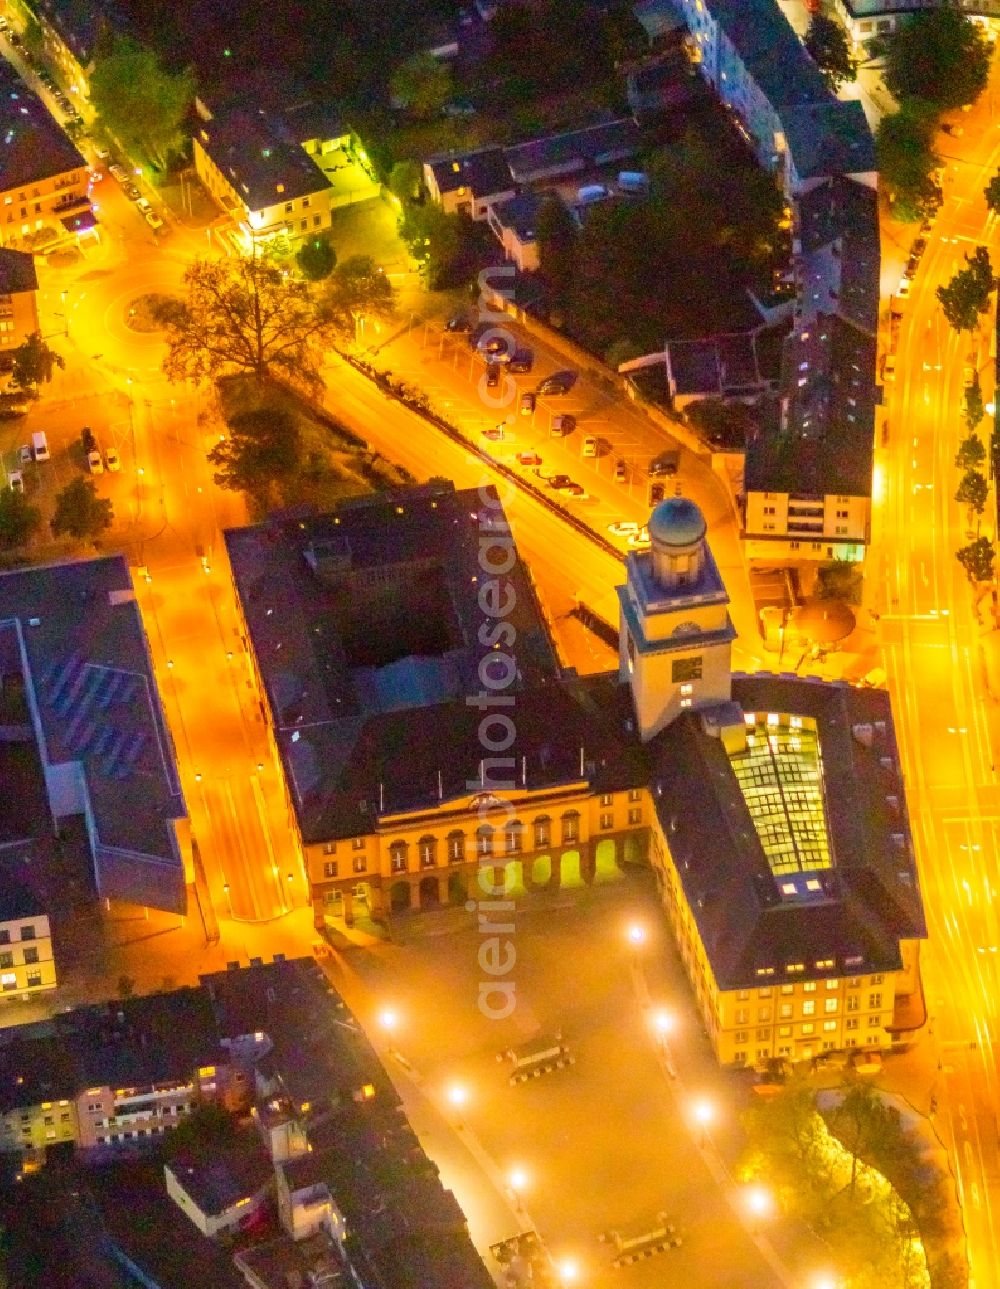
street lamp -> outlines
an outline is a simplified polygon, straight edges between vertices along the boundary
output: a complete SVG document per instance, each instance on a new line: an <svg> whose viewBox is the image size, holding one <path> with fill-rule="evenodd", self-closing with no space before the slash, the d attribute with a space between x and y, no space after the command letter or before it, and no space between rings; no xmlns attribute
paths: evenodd
<svg viewBox="0 0 1000 1289"><path fill-rule="evenodd" d="M454 1110L456 1127L460 1130L464 1125L462 1115L462 1111L468 1102L468 1089L461 1083L452 1083L447 1090L447 1099Z"/></svg>
<svg viewBox="0 0 1000 1289"><path fill-rule="evenodd" d="M646 939L646 930L641 924L633 923L628 926L627 935L628 939L631 945L637 948L643 945Z"/></svg>
<svg viewBox="0 0 1000 1289"><path fill-rule="evenodd" d="M580 1279L580 1269L579 1264L574 1258L563 1258L558 1264L557 1269L560 1285L570 1285L577 1284Z"/></svg>
<svg viewBox="0 0 1000 1289"><path fill-rule="evenodd" d="M708 1134L708 1129L714 1120L715 1116L715 1110L712 1102L705 1098L701 1098L692 1105L691 1111L694 1121L700 1129L702 1149L707 1144Z"/></svg>
<svg viewBox="0 0 1000 1289"><path fill-rule="evenodd" d="M378 1015L378 1022L381 1028L391 1035L396 1030L398 1023L398 1014L392 1007L386 1006L381 1009Z"/></svg>
<svg viewBox="0 0 1000 1289"><path fill-rule="evenodd" d="M508 1183L511 1190L516 1196L525 1189L528 1183L528 1176L524 1169L520 1167L515 1167L510 1170L508 1178Z"/></svg>
<svg viewBox="0 0 1000 1289"><path fill-rule="evenodd" d="M659 1008L653 1013L651 1021L652 1027L660 1042L665 1042L676 1026L674 1014L663 1008Z"/></svg>
<svg viewBox="0 0 1000 1289"><path fill-rule="evenodd" d="M840 1289L840 1283L836 1278L829 1274L825 1273L820 1273L814 1277L810 1284L809 1289Z"/></svg>
<svg viewBox="0 0 1000 1289"><path fill-rule="evenodd" d="M766 1187L758 1184L754 1184L746 1188L744 1197L747 1209L753 1221L754 1230L757 1225L772 1214L774 1205L772 1195Z"/></svg>

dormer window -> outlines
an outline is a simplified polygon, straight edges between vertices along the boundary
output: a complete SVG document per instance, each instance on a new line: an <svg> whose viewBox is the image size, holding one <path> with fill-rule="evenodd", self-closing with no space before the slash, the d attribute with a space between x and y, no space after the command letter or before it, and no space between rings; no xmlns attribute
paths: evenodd
<svg viewBox="0 0 1000 1289"><path fill-rule="evenodd" d="M285 187L283 183L278 183L276 186L276 190L278 194L283 194L285 190Z"/></svg>

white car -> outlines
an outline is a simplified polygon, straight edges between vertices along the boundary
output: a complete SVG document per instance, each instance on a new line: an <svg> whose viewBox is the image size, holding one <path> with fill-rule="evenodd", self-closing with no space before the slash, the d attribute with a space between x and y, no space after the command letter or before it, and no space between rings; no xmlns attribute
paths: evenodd
<svg viewBox="0 0 1000 1289"><path fill-rule="evenodd" d="M164 221L154 210L150 209L144 212L144 217L147 223L155 233L164 227Z"/></svg>
<svg viewBox="0 0 1000 1289"><path fill-rule="evenodd" d="M906 298L909 294L911 283L911 279L904 274L900 281L897 293L899 298Z"/></svg>
<svg viewBox="0 0 1000 1289"><path fill-rule="evenodd" d="M110 472L119 472L121 467L119 454L115 448L108 448L105 452L104 456L106 468Z"/></svg>
<svg viewBox="0 0 1000 1289"><path fill-rule="evenodd" d="M22 473L19 471L13 471L8 473L7 477L8 485L13 492L24 493L24 485Z"/></svg>
<svg viewBox="0 0 1000 1289"><path fill-rule="evenodd" d="M629 521L624 520L617 521L609 525L607 531L614 536L619 537L628 537L635 534L639 531L640 525L635 521Z"/></svg>
<svg viewBox="0 0 1000 1289"><path fill-rule="evenodd" d="M93 474L102 474L104 471L104 464L100 452L95 448L88 453L87 458L89 471Z"/></svg>
<svg viewBox="0 0 1000 1289"><path fill-rule="evenodd" d="M25 444L20 447L19 456L21 465L30 464L34 460L32 448L29 444Z"/></svg>
<svg viewBox="0 0 1000 1289"><path fill-rule="evenodd" d="M628 546L633 549L640 549L650 546L650 541L648 527L644 526L637 532L628 536Z"/></svg>

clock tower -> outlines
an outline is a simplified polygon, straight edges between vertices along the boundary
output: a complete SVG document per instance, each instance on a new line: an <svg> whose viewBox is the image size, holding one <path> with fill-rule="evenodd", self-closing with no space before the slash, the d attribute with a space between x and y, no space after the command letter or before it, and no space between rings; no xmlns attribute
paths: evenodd
<svg viewBox="0 0 1000 1289"><path fill-rule="evenodd" d="M631 687L639 732L643 741L651 739L682 711L727 702L731 696L731 643L736 634L728 613L729 598L706 540L707 525L699 507L679 494L659 502L649 519L650 550L627 555L626 585L618 587L620 606L620 674Z"/></svg>

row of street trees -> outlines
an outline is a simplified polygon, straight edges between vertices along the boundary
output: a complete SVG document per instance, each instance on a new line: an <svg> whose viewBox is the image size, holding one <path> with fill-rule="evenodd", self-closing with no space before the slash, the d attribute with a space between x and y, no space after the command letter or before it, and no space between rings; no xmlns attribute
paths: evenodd
<svg viewBox="0 0 1000 1289"><path fill-rule="evenodd" d="M940 163L932 144L941 113L974 102L988 82L991 49L980 27L973 23L955 6L948 5L913 13L886 44L884 82L899 104L899 112L882 117L876 135L879 169L897 218L908 222L926 218L940 204L941 192L933 176Z"/></svg>
<svg viewBox="0 0 1000 1289"><path fill-rule="evenodd" d="M117 37L99 51L90 80L90 98L103 131L133 156L146 158L160 170L165 169L171 157L181 151L185 138L184 121L195 95L194 73L190 68L174 73L165 69L158 56L129 37Z"/></svg>

